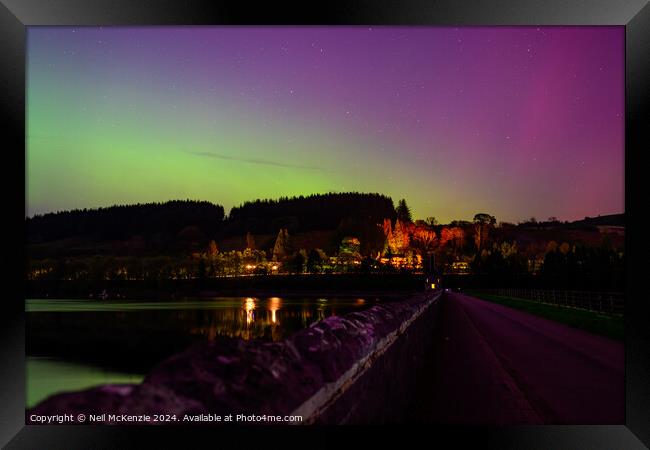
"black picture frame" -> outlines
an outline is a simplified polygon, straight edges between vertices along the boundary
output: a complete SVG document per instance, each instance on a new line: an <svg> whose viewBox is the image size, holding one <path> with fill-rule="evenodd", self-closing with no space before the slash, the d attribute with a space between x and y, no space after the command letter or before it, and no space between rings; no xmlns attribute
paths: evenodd
<svg viewBox="0 0 650 450"><path fill-rule="evenodd" d="M644 278L648 268L641 216L645 204L642 157L648 148L647 131L650 123L648 111L650 44L650 4L646 1L481 0L469 1L384 0L304 2L298 5L225 1L130 0L0 0L1 105L3 132L5 142L3 183L5 192L3 274L13 289L7 291L0 314L3 320L0 369L2 384L0 403L0 443L7 448L111 448L146 447L157 441L166 444L157 448L187 447L189 442L205 439L209 442L221 443L225 437L236 439L241 446L258 441L267 445L313 447L336 446L351 433L360 434L364 439L394 446L407 444L416 435L432 445L441 444L450 438L455 446L470 443L484 447L506 449L640 449L650 445L650 353ZM25 173L25 67L26 27L41 25L209 25L233 24L406 25L460 26L475 25L625 25L626 47L626 129L625 156L626 262L626 424L606 426L565 426L469 427L410 429L384 427L377 429L295 427L290 430L278 427L213 429L206 427L187 428L94 426L25 426L24 309L23 282L24 278L23 247L25 203L17 184Z"/></svg>

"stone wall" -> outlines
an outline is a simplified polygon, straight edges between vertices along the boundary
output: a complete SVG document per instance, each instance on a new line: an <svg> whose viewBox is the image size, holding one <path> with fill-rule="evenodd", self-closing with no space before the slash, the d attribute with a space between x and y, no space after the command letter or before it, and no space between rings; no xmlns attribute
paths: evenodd
<svg viewBox="0 0 650 450"><path fill-rule="evenodd" d="M270 415L302 415L305 423L396 423L407 417L424 361L424 355L429 347L437 315L439 292L428 291L402 301L374 306L370 309L341 316L331 316L281 342L259 342L225 338L198 344L164 361L152 370L140 385L107 385L73 393L54 395L25 413L29 424L31 415L62 414L107 414L102 423L112 423L108 414L171 414L176 416L176 423L185 425L184 416L243 414Z"/></svg>

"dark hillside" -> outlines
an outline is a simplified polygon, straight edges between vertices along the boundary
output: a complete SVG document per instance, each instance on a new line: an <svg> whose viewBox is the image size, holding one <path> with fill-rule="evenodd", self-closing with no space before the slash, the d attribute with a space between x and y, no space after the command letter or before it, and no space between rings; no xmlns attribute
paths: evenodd
<svg viewBox="0 0 650 450"><path fill-rule="evenodd" d="M384 218L395 219L395 211L392 199L387 196L379 194L347 193L331 193L270 200L258 200L251 202L247 202L240 206L232 209L226 222L225 231L226 235L239 235L248 232L259 234L276 234L280 228L287 228L290 233L320 230L333 230L341 226L342 221L350 221L376 224L383 222Z"/></svg>
<svg viewBox="0 0 650 450"><path fill-rule="evenodd" d="M27 242L32 254L61 254L120 253L140 250L149 247L153 250L159 251L180 246L185 243L201 243L207 239L212 238L223 228L224 208L206 201L187 201L113 206L105 208L76 210L45 214L26 219Z"/></svg>

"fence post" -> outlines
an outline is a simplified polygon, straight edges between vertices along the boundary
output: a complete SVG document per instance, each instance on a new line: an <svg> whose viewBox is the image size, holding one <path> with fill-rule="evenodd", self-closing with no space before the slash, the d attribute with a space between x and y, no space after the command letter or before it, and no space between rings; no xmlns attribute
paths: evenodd
<svg viewBox="0 0 650 450"><path fill-rule="evenodd" d="M601 293L599 296L599 309L602 314L603 311L603 297Z"/></svg>

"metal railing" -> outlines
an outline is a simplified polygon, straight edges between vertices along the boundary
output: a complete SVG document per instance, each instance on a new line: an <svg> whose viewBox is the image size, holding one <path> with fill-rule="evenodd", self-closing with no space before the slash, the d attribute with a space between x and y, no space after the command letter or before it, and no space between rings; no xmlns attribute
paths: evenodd
<svg viewBox="0 0 650 450"><path fill-rule="evenodd" d="M624 293L620 292L602 292L559 290L546 290L515 288L501 288L497 289L487 289L485 291L494 295L524 299L541 303L556 305L571 308L587 310L609 315L622 315L624 311Z"/></svg>

